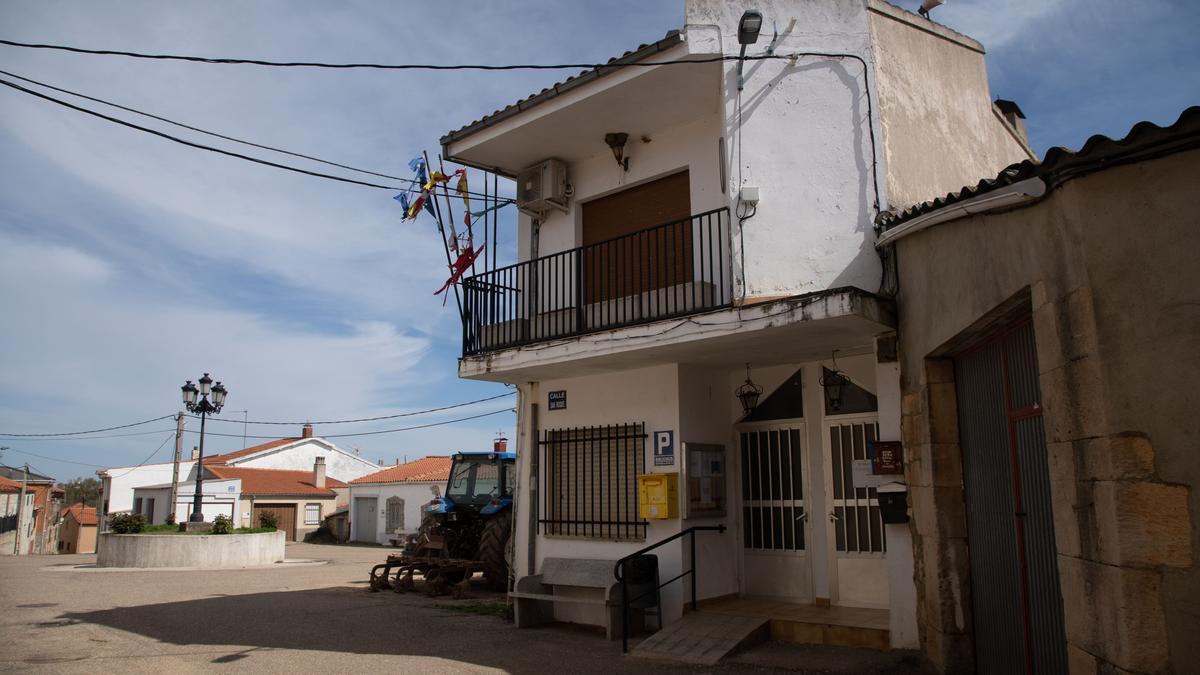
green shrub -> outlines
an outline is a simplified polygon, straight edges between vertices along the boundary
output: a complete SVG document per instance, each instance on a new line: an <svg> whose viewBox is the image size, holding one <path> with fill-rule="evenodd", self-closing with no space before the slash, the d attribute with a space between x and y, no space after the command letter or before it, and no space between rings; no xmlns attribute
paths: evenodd
<svg viewBox="0 0 1200 675"><path fill-rule="evenodd" d="M118 534L135 534L143 532L147 525L145 517L139 513L119 513L111 516L108 524L111 531Z"/></svg>
<svg viewBox="0 0 1200 675"><path fill-rule="evenodd" d="M218 535L223 535L232 533L233 529L232 521L230 517L223 515L217 515L212 522L211 534Z"/></svg>
<svg viewBox="0 0 1200 675"><path fill-rule="evenodd" d="M259 521L260 527L270 530L274 530L278 529L278 516L272 511L264 511L260 513Z"/></svg>

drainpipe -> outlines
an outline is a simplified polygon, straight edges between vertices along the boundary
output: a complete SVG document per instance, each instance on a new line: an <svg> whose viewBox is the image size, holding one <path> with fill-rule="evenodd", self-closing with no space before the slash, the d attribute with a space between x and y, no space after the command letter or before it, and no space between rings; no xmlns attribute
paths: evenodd
<svg viewBox="0 0 1200 675"><path fill-rule="evenodd" d="M527 575L536 574L536 548L539 495L539 461L540 455L538 409L538 382L527 383L528 397L522 396L520 387L518 387L518 405L528 400L529 417L524 448L529 458L530 474L527 489L528 524L527 545ZM518 429L518 442L521 435Z"/></svg>

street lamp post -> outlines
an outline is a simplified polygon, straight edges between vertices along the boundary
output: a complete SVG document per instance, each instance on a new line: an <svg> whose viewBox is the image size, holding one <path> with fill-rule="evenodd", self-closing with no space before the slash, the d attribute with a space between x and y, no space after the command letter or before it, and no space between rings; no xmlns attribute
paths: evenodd
<svg viewBox="0 0 1200 675"><path fill-rule="evenodd" d="M204 436L206 416L210 413L219 413L225 402L227 391L220 381L214 384L208 373L204 373L203 377L198 380L199 388L189 380L182 387L183 402L189 411L201 417L199 452L196 465L195 489L192 512L188 518L189 522L201 523L205 520L202 511L202 494L203 472L202 465L204 453Z"/></svg>

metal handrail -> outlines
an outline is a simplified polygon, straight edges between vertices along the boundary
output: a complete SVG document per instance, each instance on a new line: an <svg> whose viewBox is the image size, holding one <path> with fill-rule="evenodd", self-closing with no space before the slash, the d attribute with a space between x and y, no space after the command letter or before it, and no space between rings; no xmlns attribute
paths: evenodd
<svg viewBox="0 0 1200 675"><path fill-rule="evenodd" d="M698 609L696 577L695 531L714 531L723 534L727 528L724 524L715 526L693 526L617 560L614 566L614 577L621 585L622 619L622 653L628 653L629 609L630 604L660 590L667 585L686 576L691 575L691 607L694 612ZM691 568L668 580L659 584L653 589L633 598L628 598L627 582L623 573L623 567L626 562L673 541L690 535ZM662 609L659 605L659 626L661 630Z"/></svg>

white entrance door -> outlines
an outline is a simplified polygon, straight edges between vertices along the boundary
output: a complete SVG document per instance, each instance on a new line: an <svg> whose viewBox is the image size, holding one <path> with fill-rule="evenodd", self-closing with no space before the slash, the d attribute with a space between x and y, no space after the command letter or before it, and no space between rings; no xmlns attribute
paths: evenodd
<svg viewBox="0 0 1200 675"><path fill-rule="evenodd" d="M885 608L889 606L889 596L884 533L875 487L858 487L854 480L854 462L868 460L867 446L878 437L878 417L874 413L866 415L848 415L825 418L823 440L825 456L825 516L830 522L827 535L827 547L829 555L831 603L844 605Z"/></svg>
<svg viewBox="0 0 1200 675"><path fill-rule="evenodd" d="M355 499L355 505L353 525L354 535L354 541L368 543L377 543L377 522L378 518L377 511L377 498L373 497L367 498L360 497Z"/></svg>
<svg viewBox="0 0 1200 675"><path fill-rule="evenodd" d="M742 508L741 521L745 594L803 600L812 600L812 568L808 550L807 463L807 454L804 450L804 423L747 425L738 429Z"/></svg>

